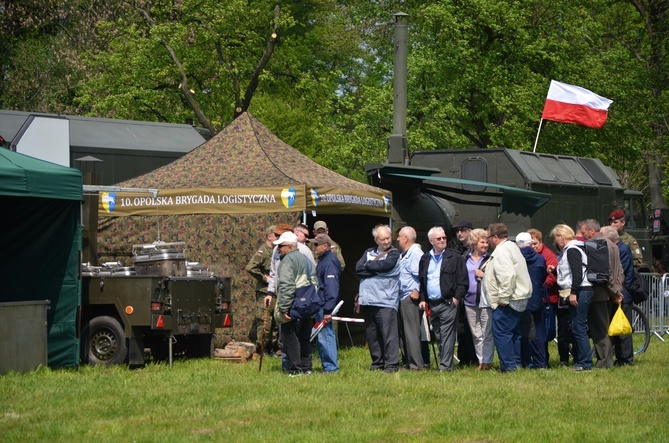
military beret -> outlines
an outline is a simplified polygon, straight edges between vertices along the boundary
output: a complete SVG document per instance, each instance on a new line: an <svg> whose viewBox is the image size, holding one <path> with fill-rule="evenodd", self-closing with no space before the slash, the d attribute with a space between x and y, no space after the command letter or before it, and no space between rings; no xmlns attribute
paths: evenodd
<svg viewBox="0 0 669 443"><path fill-rule="evenodd" d="M625 214L623 210L617 209L618 210L614 210L610 215L609 214L608 221L618 220L624 218L625 218Z"/></svg>

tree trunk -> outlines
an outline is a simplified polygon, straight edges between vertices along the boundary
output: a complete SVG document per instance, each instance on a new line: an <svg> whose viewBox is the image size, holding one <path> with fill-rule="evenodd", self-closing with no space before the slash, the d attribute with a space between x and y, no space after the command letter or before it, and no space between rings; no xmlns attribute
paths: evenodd
<svg viewBox="0 0 669 443"><path fill-rule="evenodd" d="M648 69L650 83L649 88L653 101L649 114L657 117L652 117L649 123L654 135L654 139L644 157L646 163L649 181L649 188L652 208L666 208L667 204L663 190L663 184L664 174L662 170L664 163L666 123L661 102L663 94L669 85L666 66L669 62L665 48L666 42L669 38L669 2L665 0L658 1L654 0L629 0L642 17L646 28L650 51L648 62Z"/></svg>

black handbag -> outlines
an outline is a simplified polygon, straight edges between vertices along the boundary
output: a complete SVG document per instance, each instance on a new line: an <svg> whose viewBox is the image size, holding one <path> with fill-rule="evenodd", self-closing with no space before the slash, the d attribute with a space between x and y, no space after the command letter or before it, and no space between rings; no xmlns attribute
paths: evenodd
<svg viewBox="0 0 669 443"><path fill-rule="evenodd" d="M316 286L312 282L309 285L297 288L295 296L288 315L293 319L298 320L307 319L312 317L318 313L321 308L321 305ZM305 257L307 268L307 275L310 282L311 282L311 264L308 258Z"/></svg>

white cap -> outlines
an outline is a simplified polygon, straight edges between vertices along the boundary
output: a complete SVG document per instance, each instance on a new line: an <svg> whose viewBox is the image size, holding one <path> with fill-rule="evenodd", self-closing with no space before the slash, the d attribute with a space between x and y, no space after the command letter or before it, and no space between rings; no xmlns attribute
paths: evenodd
<svg viewBox="0 0 669 443"><path fill-rule="evenodd" d="M529 246L531 246L531 242L532 240L531 235L527 232L522 232L518 234L517 234L515 242L521 248Z"/></svg>
<svg viewBox="0 0 669 443"><path fill-rule="evenodd" d="M278 239L274 241L273 242L274 245L281 245L285 243L288 243L297 244L298 242L297 236L292 232L288 231L283 233L282 233Z"/></svg>

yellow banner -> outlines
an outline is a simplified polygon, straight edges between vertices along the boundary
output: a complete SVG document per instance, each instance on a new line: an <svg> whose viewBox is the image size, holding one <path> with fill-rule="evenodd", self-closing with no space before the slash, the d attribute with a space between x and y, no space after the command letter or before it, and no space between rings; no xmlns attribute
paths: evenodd
<svg viewBox="0 0 669 443"><path fill-rule="evenodd" d="M307 200L307 210L319 213L332 214L337 214L350 213L390 217L391 212L392 198L390 192L383 194L358 190L352 190L333 188L309 188L309 197Z"/></svg>
<svg viewBox="0 0 669 443"><path fill-rule="evenodd" d="M208 213L234 214L243 213L269 213L302 211L306 208L305 188L303 184L295 187L279 188L272 187L266 188L238 189L191 189L165 190L159 189L158 196L140 195L136 193L116 192L101 192L99 200L99 216L161 215L189 214Z"/></svg>

